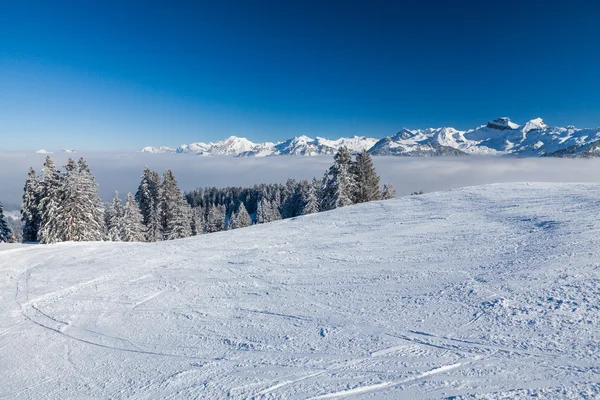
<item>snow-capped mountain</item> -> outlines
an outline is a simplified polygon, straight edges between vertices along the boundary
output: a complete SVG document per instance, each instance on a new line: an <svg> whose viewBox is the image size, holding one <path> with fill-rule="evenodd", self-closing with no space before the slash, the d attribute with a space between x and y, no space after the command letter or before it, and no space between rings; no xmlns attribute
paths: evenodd
<svg viewBox="0 0 600 400"><path fill-rule="evenodd" d="M318 137L314 139L306 136L296 137L282 142L274 143L270 142L260 143L255 143L241 137L232 136L222 141L207 143L199 142L186 145L182 145L175 149L167 147L145 147L141 152L154 153L188 153L200 155L224 155L242 157L259 157L279 155L306 155L311 156L315 155L334 154L336 150L343 146L347 146L352 152L357 152L370 149L377 141L377 139L356 136L351 138L341 138L337 140L330 140Z"/></svg>
<svg viewBox="0 0 600 400"><path fill-rule="evenodd" d="M245 138L232 136L222 141L211 143L193 143L189 145L183 145L175 149L167 147L145 147L141 152L158 153L188 153L202 155L225 155L241 157L257 157L283 155L295 155L308 156L332 154L342 146L346 146L352 153L367 150L374 155L415 156L470 155L499 155L559 157L600 157L600 128L590 129L579 129L572 126L566 127L548 127L541 118L532 119L521 126L506 117L502 117L470 130L463 131L450 127L411 130L406 128L395 134L380 140L358 136L333 140L317 137L300 136L276 143L254 143Z"/></svg>
<svg viewBox="0 0 600 400"><path fill-rule="evenodd" d="M423 156L475 154L480 155L499 155L559 157L591 157L600 156L600 128L592 129L578 129L572 126L565 128L547 126L541 118L533 119L521 126L513 122L508 118L504 117L489 122L485 125L465 131L457 130L453 128L432 128L424 130L414 130L404 129L396 134L385 138L377 142L369 151L373 155Z"/></svg>

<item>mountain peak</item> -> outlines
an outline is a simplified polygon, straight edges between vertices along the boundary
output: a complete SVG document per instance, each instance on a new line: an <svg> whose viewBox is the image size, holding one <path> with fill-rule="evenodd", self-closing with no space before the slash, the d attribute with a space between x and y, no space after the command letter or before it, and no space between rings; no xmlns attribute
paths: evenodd
<svg viewBox="0 0 600 400"><path fill-rule="evenodd" d="M548 127L544 122L542 118L536 118L527 122L522 129L523 133L527 133L532 130L543 130L548 128Z"/></svg>
<svg viewBox="0 0 600 400"><path fill-rule="evenodd" d="M519 125L514 123L507 117L501 117L487 123L487 127L492 129L503 130L509 130L518 129Z"/></svg>

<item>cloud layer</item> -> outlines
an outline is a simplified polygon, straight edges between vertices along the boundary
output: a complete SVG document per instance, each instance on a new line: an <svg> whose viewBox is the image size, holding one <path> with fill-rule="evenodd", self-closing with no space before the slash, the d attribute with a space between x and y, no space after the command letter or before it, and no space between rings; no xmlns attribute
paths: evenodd
<svg viewBox="0 0 600 400"><path fill-rule="evenodd" d="M285 182L289 178L304 179L321 178L333 160L330 156L310 157L285 156L261 158L203 157L193 155L126 153L80 153L72 156L84 156L95 174L104 200L110 199L116 189L124 196L128 191L135 192L142 172L145 166L162 173L166 169L172 169L182 190L189 190L201 186L245 186L261 183ZM494 157L448 157L426 158L394 157L375 157L374 161L383 182L395 184L399 197L417 190L428 192L489 183L526 181L563 182L600 182L600 160L532 158L521 159ZM0 200L10 209L19 206L25 177L30 166L39 172L44 162L44 154L8 153L0 153ZM50 155L58 165L65 165L70 154L59 153Z"/></svg>

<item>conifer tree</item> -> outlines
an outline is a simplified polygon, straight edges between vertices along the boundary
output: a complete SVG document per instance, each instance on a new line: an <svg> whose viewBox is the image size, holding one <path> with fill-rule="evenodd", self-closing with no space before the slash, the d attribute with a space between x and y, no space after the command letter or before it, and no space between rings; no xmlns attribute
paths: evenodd
<svg viewBox="0 0 600 400"><path fill-rule="evenodd" d="M12 237L12 233L5 218L3 211L3 206L1 202L0 204L0 242L8 242L10 241Z"/></svg>
<svg viewBox="0 0 600 400"><path fill-rule="evenodd" d="M250 216L246 208L243 203L240 203L240 205L237 213L235 216L235 223L237 228L243 228L252 225L252 221Z"/></svg>
<svg viewBox="0 0 600 400"><path fill-rule="evenodd" d="M50 156L46 156L39 187L40 187L40 229L38 233L38 239L44 244L57 242L62 240L61 231L65 224L59 213L63 195L61 180L61 175L57 170L53 161Z"/></svg>
<svg viewBox="0 0 600 400"><path fill-rule="evenodd" d="M271 202L271 210L270 221L282 220L281 219L281 198L280 191L276 188L275 193L275 194L272 201Z"/></svg>
<svg viewBox="0 0 600 400"><path fill-rule="evenodd" d="M272 221L274 215L273 204L268 198L266 192L262 192L259 194L259 198L257 206L256 217L256 223L267 223Z"/></svg>
<svg viewBox="0 0 600 400"><path fill-rule="evenodd" d="M354 176L355 185L354 189L353 198L354 203L360 203L379 200L381 200L380 179L375 170L370 153L369 155L364 149L362 152L356 155L355 161L352 165L351 171Z"/></svg>
<svg viewBox="0 0 600 400"><path fill-rule="evenodd" d="M122 232L122 240L126 242L141 242L145 241L146 237L144 230L144 226L142 222L142 215L138 205L132 193L128 193L125 207L123 212L121 232Z"/></svg>
<svg viewBox="0 0 600 400"><path fill-rule="evenodd" d="M112 202L107 208L105 215L107 235L110 241L122 241L123 239L124 229L123 231L124 223L123 219L124 217L124 209L121 201L118 195L118 192L115 192L115 196Z"/></svg>
<svg viewBox="0 0 600 400"><path fill-rule="evenodd" d="M232 212L230 215L229 220L227 224L227 230L237 229L238 228L237 223L237 217L235 212Z"/></svg>
<svg viewBox="0 0 600 400"><path fill-rule="evenodd" d="M193 236L200 235L204 233L205 223L205 214L203 208L199 206L191 209L191 228Z"/></svg>
<svg viewBox="0 0 600 400"><path fill-rule="evenodd" d="M344 145L336 153L334 157L334 163L330 168L327 174L325 184L323 190L323 210L329 210L353 204L352 200L355 186L354 178L351 172L352 160L350 153Z"/></svg>
<svg viewBox="0 0 600 400"><path fill-rule="evenodd" d="M160 198L161 200L161 180L159 174L146 167L141 178L141 181L135 196L142 214L142 218L145 229L148 242L154 242L162 239Z"/></svg>
<svg viewBox="0 0 600 400"><path fill-rule="evenodd" d="M317 191L319 186L319 181L314 177L312 182L309 186L307 191L304 194L304 198L303 200L304 206L301 213L302 215L306 215L319 212L319 203Z"/></svg>
<svg viewBox="0 0 600 400"><path fill-rule="evenodd" d="M177 239L191 236L191 209L184 197L182 193L177 186L176 180L171 170L168 170L164 172L161 193L160 211L161 219L161 228L164 241L165 240Z"/></svg>
<svg viewBox="0 0 600 400"><path fill-rule="evenodd" d="M81 157L78 162L78 174L76 175L79 187L77 197L82 203L78 206L82 213L74 217L79 221L73 232L72 241L101 241L105 238L104 208L99 195L98 185L85 159Z"/></svg>
<svg viewBox="0 0 600 400"><path fill-rule="evenodd" d="M224 226L225 218L225 211L224 206L219 206L212 204L208 207L208 210L205 221L205 227L204 231L207 233L212 233L217 232L223 230Z"/></svg>
<svg viewBox="0 0 600 400"><path fill-rule="evenodd" d="M58 234L59 241L102 241L105 237L105 227L104 210L98 192L98 186L85 160L81 157L77 164L70 158L66 166L62 181L62 196L59 204L58 219L63 222L59 225Z"/></svg>
<svg viewBox="0 0 600 400"><path fill-rule="evenodd" d="M38 232L40 228L41 221L40 210L40 196L38 179L32 167L29 171L24 188L23 201L21 208L21 219L23 223L23 242L36 242L38 239Z"/></svg>
<svg viewBox="0 0 600 400"><path fill-rule="evenodd" d="M381 194L381 199L384 200L392 199L396 197L396 191L393 185L389 184L384 184Z"/></svg>

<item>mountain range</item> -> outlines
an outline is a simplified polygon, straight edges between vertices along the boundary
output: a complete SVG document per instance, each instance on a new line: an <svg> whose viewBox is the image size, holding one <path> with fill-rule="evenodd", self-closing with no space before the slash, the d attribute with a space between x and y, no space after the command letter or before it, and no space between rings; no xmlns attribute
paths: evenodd
<svg viewBox="0 0 600 400"><path fill-rule="evenodd" d="M573 157L584 158L600 156L600 128L590 129L580 129L573 126L563 127L548 127L541 118L533 119L522 125L515 123L506 117L501 117L478 127L464 131L448 127L411 130L405 128L394 135L379 139L358 136L330 140L318 137L314 139L306 136L295 137L282 142L254 143L245 138L232 136L222 141L211 143L198 142L176 148L162 147L145 147L140 151L150 153L183 153L207 156L214 155L223 155L241 157L258 157L282 155L294 155L311 156L332 154L343 145L353 152L366 150L373 155L408 156L475 155L502 155L528 157Z"/></svg>

